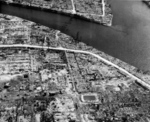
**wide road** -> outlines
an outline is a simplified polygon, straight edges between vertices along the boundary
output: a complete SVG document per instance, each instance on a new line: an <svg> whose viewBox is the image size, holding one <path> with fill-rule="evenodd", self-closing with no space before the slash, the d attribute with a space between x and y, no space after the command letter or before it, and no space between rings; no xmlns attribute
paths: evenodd
<svg viewBox="0 0 150 122"><path fill-rule="evenodd" d="M30 48L45 49L49 49L53 50L66 51L70 52L79 53L91 55L94 57L95 57L111 66L112 66L123 72L127 75L134 79L141 84L150 90L150 84L146 83L146 82L130 73L121 67L120 67L117 65L113 63L98 55L88 51L78 50L71 49L60 47L58 47L54 48L56 47L41 46L34 45L20 44L16 44L12 45L0 45L0 48L8 48L15 47L26 48Z"/></svg>

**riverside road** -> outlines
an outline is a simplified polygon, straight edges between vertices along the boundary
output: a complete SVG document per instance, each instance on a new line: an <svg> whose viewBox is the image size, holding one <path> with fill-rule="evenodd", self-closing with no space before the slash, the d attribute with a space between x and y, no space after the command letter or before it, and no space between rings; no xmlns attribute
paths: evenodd
<svg viewBox="0 0 150 122"><path fill-rule="evenodd" d="M139 83L145 87L150 90L150 84L146 82L134 75L127 71L121 67L117 66L117 65L109 61L98 55L88 51L78 50L71 49L60 47L55 47L39 46L35 45L19 44L16 44L12 45L0 45L0 48L9 48L14 47L12 48L16 47L25 48L29 48L44 49L54 50L65 51L77 53L87 54L97 58L101 61L102 61L110 65L123 72L127 75L131 77L137 81Z"/></svg>
<svg viewBox="0 0 150 122"><path fill-rule="evenodd" d="M76 17L73 14L72 16L55 13L39 8L33 7L17 6L10 4L0 3L0 13L2 13L17 16L28 20L33 21L52 28L57 29L75 38L76 40L81 41L98 49L110 55L120 59L143 70L150 70L150 11L148 7L139 0L108 0L111 6L114 17L113 20L112 27L108 27L104 26Z"/></svg>

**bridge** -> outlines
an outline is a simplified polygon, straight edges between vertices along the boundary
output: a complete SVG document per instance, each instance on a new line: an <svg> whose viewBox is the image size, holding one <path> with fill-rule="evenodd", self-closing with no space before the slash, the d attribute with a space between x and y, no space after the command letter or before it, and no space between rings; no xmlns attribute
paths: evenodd
<svg viewBox="0 0 150 122"><path fill-rule="evenodd" d="M91 21L80 17L76 15L71 15L46 9L38 8L39 7L26 6L14 4L8 4L1 1L0 2L0 13L16 16L24 19L32 21L51 28L59 30L66 34L71 36L75 39L83 42L94 47L95 48L104 52L110 55L120 59L124 61L141 69L148 70L149 70L150 66L150 64L149 60L147 60L147 56L142 54L147 54L150 56L150 53L148 54L146 49L141 53L141 51L136 45L136 43L140 44L138 43L140 42L134 42L135 44L125 37L129 34L123 31L124 30L117 29L114 27L108 27L92 22ZM141 61L141 58L146 60L146 61ZM126 40L127 41L121 41L122 39ZM138 63L136 62L139 61Z"/></svg>

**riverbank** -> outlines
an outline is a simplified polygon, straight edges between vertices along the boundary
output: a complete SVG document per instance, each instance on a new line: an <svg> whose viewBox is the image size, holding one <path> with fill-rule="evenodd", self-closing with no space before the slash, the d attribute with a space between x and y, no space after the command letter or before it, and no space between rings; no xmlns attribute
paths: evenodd
<svg viewBox="0 0 150 122"><path fill-rule="evenodd" d="M40 26L35 23L27 22L21 19L15 17L7 16L2 16L0 17L7 19L4 21L3 19L1 22L2 26L3 24L4 26L7 22L9 26L6 28L3 26L5 31L1 32L4 33L1 35L5 35L6 31L8 35L8 28L11 30L11 21L8 21L12 19L14 24L16 21L22 25L17 25L24 28L26 25L28 29L23 31L22 34L25 35L25 32L28 38L26 42L26 40L27 39L23 38L22 42L20 37L20 40L11 40L2 37L0 43L2 46L3 47L5 46L6 48L8 44L8 48L9 47L13 46L13 44L22 44L23 46L27 45L32 47L37 46L37 47L42 46L40 47L46 46L56 48L61 47L67 50L68 49L78 51L78 50L82 50L84 52L88 52L95 56L95 55L103 58L102 59L102 60L106 59L107 60L114 64L117 68L117 66L122 68L123 70L123 75L125 70L143 80L149 83L150 75L147 74L132 66L118 59L104 53L96 49L81 42L78 42L71 37L57 30L52 29L40 25ZM14 34L11 32L9 34L9 38ZM35 35L37 39L35 41L35 37L34 37ZM12 27L14 25L13 23ZM16 24L15 28L17 26ZM20 32L19 32L20 34L22 33ZM144 79L147 78L149 79ZM13 38L12 36L11 38ZM28 31L29 30L31 31ZM21 35L20 36L21 38ZM44 41L41 41L42 40Z"/></svg>
<svg viewBox="0 0 150 122"><path fill-rule="evenodd" d="M25 7L21 6L18 7L10 4L0 4L1 10L4 14L8 14L20 17L24 19L25 19L39 23L48 27L53 28L62 32L68 35L69 35L79 42L82 42L95 48L104 52L107 54L124 61L139 68L140 69L149 70L150 65L149 58L149 38L147 28L150 22L146 19L147 15L142 14L141 16L139 11L138 13L135 5L135 7L136 12L131 11L132 10L132 6L137 4L137 6L141 6L141 2L138 1L136 4L132 1L118 1L117 3L113 3L113 0L109 2L112 4L112 9L115 16L114 15L113 27L108 27L97 24L88 20L87 21L82 18L82 19L77 18L74 16L72 17L67 15L57 14L50 12L42 11L38 8L39 9L30 8L30 6L27 10ZM118 9L123 11L124 16L122 16L122 13L118 13ZM142 9L145 9L145 6L142 6ZM147 25L147 26L144 26L144 22ZM128 5L126 6L122 5L124 4ZM145 12L148 10L142 10ZM140 17L143 16L145 17Z"/></svg>
<svg viewBox="0 0 150 122"><path fill-rule="evenodd" d="M107 2L107 1L102 0L102 2L98 3L92 2L92 3L81 1L76 0L74 1L72 0L72 6L71 3L57 3L55 6L53 4L55 3L48 1L32 1L22 0L21 2L17 1L10 1L4 0L1 2L5 3L10 4L17 6L21 6L20 5L24 7L31 7L38 8L44 11L48 11L53 12L59 14L66 14L64 15L80 18L82 18L86 20L90 20L91 22L95 22L99 24L102 24L107 26L111 26L113 17L110 6L109 5ZM63 4L64 6L65 7L61 8ZM67 0L69 1L71 2L71 0ZM82 4L82 5L79 4L83 3ZM88 10L88 14L87 12ZM67 5L64 5L65 4ZM92 7L94 8L91 8Z"/></svg>

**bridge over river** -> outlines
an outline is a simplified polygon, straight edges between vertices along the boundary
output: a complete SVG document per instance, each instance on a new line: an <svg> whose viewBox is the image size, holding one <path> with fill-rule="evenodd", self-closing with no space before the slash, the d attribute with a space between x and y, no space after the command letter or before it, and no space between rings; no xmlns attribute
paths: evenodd
<svg viewBox="0 0 150 122"><path fill-rule="evenodd" d="M73 37L78 40L83 42L96 48L110 55L120 59L124 61L141 69L150 70L150 12L148 8L139 0L108 0L111 5L113 14L114 14L113 25L112 27L108 27L92 22L86 20L76 16L72 15L72 16L64 14L52 12L53 11L38 8L34 7L27 7L20 5L7 4L0 1L0 13L12 15L16 16L35 22L42 24L51 28L57 29Z"/></svg>

